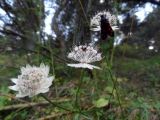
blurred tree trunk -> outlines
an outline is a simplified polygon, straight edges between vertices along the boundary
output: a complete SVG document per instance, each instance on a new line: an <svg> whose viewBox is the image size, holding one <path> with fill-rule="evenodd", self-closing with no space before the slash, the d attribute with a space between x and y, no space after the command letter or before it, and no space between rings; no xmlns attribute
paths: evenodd
<svg viewBox="0 0 160 120"><path fill-rule="evenodd" d="M85 1L80 0L74 1L68 1L64 0L62 1L57 1L57 3L59 6L59 7L56 11L54 16L52 20L52 28L55 33L57 37L56 40L57 44L59 44L59 48L62 56L65 58L66 48L66 43L69 43L73 45L81 43L85 43L90 42L90 37L89 22L89 18L88 13L90 9L91 5L91 0ZM64 34L65 31L67 31L66 29L62 29L66 26L64 25L68 22L71 25L69 26L73 26L73 27L69 29L73 29L73 31L68 34L69 38L70 39L66 40L66 36ZM66 14L63 14L64 13Z"/></svg>
<svg viewBox="0 0 160 120"><path fill-rule="evenodd" d="M61 26L58 24L61 24L61 20L60 22L59 19L58 19L61 12L64 8L67 3L65 0L59 4L60 6L56 11L53 18L52 19L52 28L55 33L57 37L56 40L57 43L55 44L59 45L57 47L59 48L60 52L60 56L64 58L65 58L65 53L66 49L64 37L63 32L59 26Z"/></svg>
<svg viewBox="0 0 160 120"><path fill-rule="evenodd" d="M39 39L40 38L38 32L40 32L40 27L44 25L44 21L43 23L44 17L44 1L25 0L15 0L12 5L6 0L1 0L0 2L0 6L7 14L7 18L8 16L11 22L7 23L7 20L4 26L3 33L6 33L7 35L13 43L19 44L18 47L21 48L32 50L35 48L35 44Z"/></svg>

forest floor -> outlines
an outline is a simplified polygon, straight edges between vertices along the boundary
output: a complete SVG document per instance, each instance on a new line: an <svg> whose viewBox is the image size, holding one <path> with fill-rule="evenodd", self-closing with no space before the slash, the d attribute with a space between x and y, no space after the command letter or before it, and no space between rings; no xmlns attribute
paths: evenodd
<svg viewBox="0 0 160 120"><path fill-rule="evenodd" d="M126 111L129 115L130 120L134 120L130 118L136 117L135 118L135 120L156 120L160 117L160 62L160 55L156 55L146 59L137 58L125 57L121 58L117 57L114 58L114 66L113 68L118 81L120 86L119 89L119 93L121 97L124 97L122 99L122 104L126 107ZM27 55L5 54L1 54L0 57L0 93L6 94L10 93L10 91L7 87L11 84L10 79L18 75L19 73L19 69L22 65L23 66L29 62ZM8 105L12 104L11 99L7 98L4 96L0 96L0 108L2 108ZM67 76L64 71L62 74L61 72L57 72L60 82L63 77L64 76L62 75ZM75 86L72 84L76 84L77 83L73 80L69 81L71 82L67 82L67 86ZM23 117L28 114L25 112L21 113ZM60 67L56 69L60 71L64 67ZM36 62L37 60L38 59L33 59L32 63ZM5 120L9 120L7 115L5 119ZM142 117L137 118L136 114ZM124 102L126 102L126 105L124 104L123 103ZM112 120L111 117L110 115L110 120Z"/></svg>

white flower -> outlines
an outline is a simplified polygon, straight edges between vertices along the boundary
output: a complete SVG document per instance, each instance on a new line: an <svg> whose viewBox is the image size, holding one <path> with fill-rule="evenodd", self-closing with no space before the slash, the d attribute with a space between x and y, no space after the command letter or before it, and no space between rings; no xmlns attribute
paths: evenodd
<svg viewBox="0 0 160 120"><path fill-rule="evenodd" d="M101 54L102 53L98 53L96 48L91 45L82 45L78 46L75 46L72 51L68 54L68 58L72 59L72 60L80 62L77 64L67 64L68 66L73 67L79 68L83 68L94 69L92 68L100 69L99 67L92 65L88 64L96 61L100 61L102 59Z"/></svg>
<svg viewBox="0 0 160 120"><path fill-rule="evenodd" d="M49 71L49 66L47 66L43 64L41 64L40 67L33 66L27 65L25 66L27 67L22 67L21 70L21 75L18 76L18 78L13 78L11 79L14 84L15 82L15 85L13 86L8 87L13 90L18 91L18 95L17 93L16 97L23 97L27 96L31 97L36 95L40 93L45 93L49 91L49 88L52 84L52 82L54 78L53 76L48 77Z"/></svg>
<svg viewBox="0 0 160 120"><path fill-rule="evenodd" d="M118 30L118 27L116 26L117 22L117 20L116 16L111 14L111 13L107 11L103 11L96 14L96 15L91 18L90 25L90 29L93 31L100 31L101 30L100 26L101 22L100 24L101 18L102 14L108 21L113 30L114 32L114 30Z"/></svg>

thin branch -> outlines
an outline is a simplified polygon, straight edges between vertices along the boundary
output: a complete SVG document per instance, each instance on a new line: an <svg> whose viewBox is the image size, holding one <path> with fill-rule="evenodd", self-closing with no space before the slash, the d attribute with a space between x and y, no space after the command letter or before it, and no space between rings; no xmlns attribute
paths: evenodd
<svg viewBox="0 0 160 120"><path fill-rule="evenodd" d="M1 30L0 28L0 32L4 34L10 34L16 36L18 36L22 38L24 38L26 37L14 31L10 30Z"/></svg>
<svg viewBox="0 0 160 120"><path fill-rule="evenodd" d="M29 103L27 101L17 98L11 94L6 94L0 93L0 96L6 97L12 99L19 101L23 103Z"/></svg>
<svg viewBox="0 0 160 120"><path fill-rule="evenodd" d="M88 25L90 25L89 20L88 22L87 16L84 10L84 8L82 4L81 0L79 0L80 5L84 15Z"/></svg>
<svg viewBox="0 0 160 120"><path fill-rule="evenodd" d="M41 96L42 97L47 101L49 101L47 102L54 106L67 111L72 112L76 112L76 111L68 109L57 104L53 102L48 98L44 95L42 93Z"/></svg>
<svg viewBox="0 0 160 120"><path fill-rule="evenodd" d="M40 120L50 120L57 117L62 116L68 115L74 113L72 112L64 112L62 113L51 113L53 114L37 119Z"/></svg>
<svg viewBox="0 0 160 120"><path fill-rule="evenodd" d="M16 109L23 108L28 108L32 107L39 106L49 105L49 102L47 101L43 101L38 103L33 102L29 103L30 102L23 104L11 105L1 108L0 107L0 112L3 111L7 111L12 110L12 111ZM72 99L65 98L61 98L58 100L52 100L51 99L52 103L58 104L57 103L67 102L71 100Z"/></svg>

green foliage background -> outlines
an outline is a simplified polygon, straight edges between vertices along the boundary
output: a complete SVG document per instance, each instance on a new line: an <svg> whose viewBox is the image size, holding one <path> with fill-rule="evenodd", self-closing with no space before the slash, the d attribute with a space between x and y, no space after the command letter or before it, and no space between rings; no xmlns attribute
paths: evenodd
<svg viewBox="0 0 160 120"><path fill-rule="evenodd" d="M158 2L152 3L152 5L155 5L153 12L148 15L143 22L140 23L134 14L138 7L144 6L147 3L143 1L114 1L110 0L100 4L98 0L93 1L91 0L85 1L79 0L75 1L71 0L67 1L56 0L52 1L47 0L43 1L29 0L14 0L12 4L6 0L2 0L0 3L0 8L5 11L12 22L5 20L4 27L0 31L0 114L0 120L68 120L159 120L160 116L160 56L159 52L160 48L160 28L159 23L160 11ZM119 45L113 47L113 45L115 38L109 38L105 41L99 41L96 43L100 51L104 57L100 62L95 63L96 65L101 67L103 70L93 70L93 79L90 78L90 74L84 70L80 69L70 68L66 64L72 62L66 58L66 57L72 46L91 42L92 36L96 37L100 35L99 33L95 34L90 32L88 24L91 16L98 11L106 9L117 15L123 14L125 18L122 23L118 23L120 31L116 33L115 37L122 33L124 35L123 39ZM15 98L15 92L8 89L8 86L12 85L10 79L17 77L20 73L20 68L27 64L38 65L42 62L50 66L50 75L55 75L55 79L51 87L49 92L45 94L54 103L73 110L79 105L82 109L83 114L80 112L77 113L66 111L50 104L39 95L32 98L27 98L19 99ZM45 17L49 15L45 10L45 2L51 2L51 8L55 9L55 13L52 19L52 29L57 37L55 38L51 35L47 35L44 31L44 23ZM80 81L82 80L78 94L77 104L75 105L75 98ZM29 103L35 103L39 105L30 106ZM153 50L148 49L149 46L154 46ZM0 19L1 20L6 19L2 15ZM64 34L67 30L68 34L65 36ZM68 32L66 26L69 26ZM54 6L55 2L58 7ZM129 10L133 10L131 14ZM154 43L150 42L154 40ZM80 74L82 71L83 75ZM126 7L121 6L126 5ZM127 34L132 33L132 35Z"/></svg>

